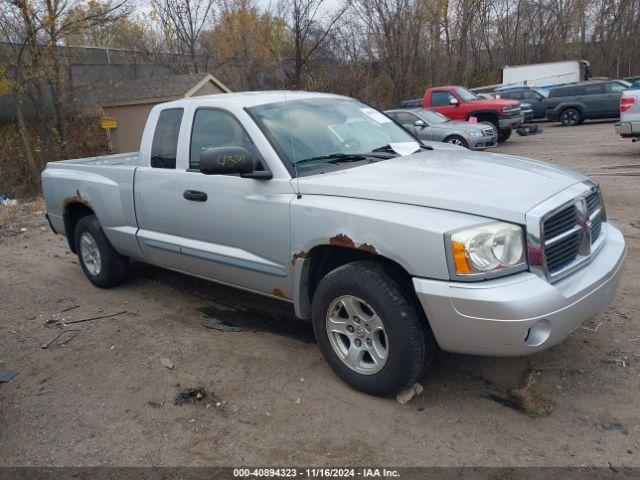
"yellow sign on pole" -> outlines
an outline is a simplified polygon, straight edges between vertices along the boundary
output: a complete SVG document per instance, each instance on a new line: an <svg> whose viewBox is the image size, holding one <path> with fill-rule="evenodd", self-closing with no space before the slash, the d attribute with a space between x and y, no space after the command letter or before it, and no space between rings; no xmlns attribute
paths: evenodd
<svg viewBox="0 0 640 480"><path fill-rule="evenodd" d="M116 119L115 117L101 117L100 122L101 128L106 129L113 129L117 128L117 124Z"/></svg>

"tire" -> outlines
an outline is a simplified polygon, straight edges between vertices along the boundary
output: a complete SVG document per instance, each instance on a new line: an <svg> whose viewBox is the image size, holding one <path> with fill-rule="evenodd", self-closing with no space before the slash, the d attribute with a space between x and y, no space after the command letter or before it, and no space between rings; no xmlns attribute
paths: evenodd
<svg viewBox="0 0 640 480"><path fill-rule="evenodd" d="M76 227L74 239L76 250L82 269L89 280L96 286L102 288L107 288L119 285L126 281L129 269L129 259L121 255L113 248L100 226L94 214L81 218Z"/></svg>
<svg viewBox="0 0 640 480"><path fill-rule="evenodd" d="M468 144L464 138L460 136L456 135L452 135L444 139L444 143L447 143L456 145L461 146L465 148L469 148Z"/></svg>
<svg viewBox="0 0 640 480"><path fill-rule="evenodd" d="M561 123L565 126L575 126L582 122L582 117L581 113L578 109L574 108L568 108L563 110L560 115L560 119Z"/></svg>
<svg viewBox="0 0 640 480"><path fill-rule="evenodd" d="M312 308L312 320L315 336L323 356L335 373L350 386L365 393L378 396L391 396L413 384L420 376L429 363L436 349L435 341L421 311L397 282L387 275L381 266L373 262L353 262L337 268L326 275L320 282L313 297ZM364 353L360 356L348 354L359 351ZM329 333L332 328L344 333ZM353 315L347 314L348 307ZM383 356L374 352L384 352Z"/></svg>
<svg viewBox="0 0 640 480"><path fill-rule="evenodd" d="M507 141L511 136L512 132L512 128L508 128L498 129L498 143L503 143Z"/></svg>

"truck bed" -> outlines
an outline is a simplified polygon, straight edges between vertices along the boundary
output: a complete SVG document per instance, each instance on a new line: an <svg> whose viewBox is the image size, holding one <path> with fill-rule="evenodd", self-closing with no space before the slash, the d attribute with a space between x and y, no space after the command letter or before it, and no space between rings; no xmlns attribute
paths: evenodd
<svg viewBox="0 0 640 480"><path fill-rule="evenodd" d="M83 158L66 160L55 162L51 162L51 164L78 165L107 166L140 166L140 156L138 152L128 152L130 153L125 153L101 156Z"/></svg>
<svg viewBox="0 0 640 480"><path fill-rule="evenodd" d="M106 236L114 246L122 253L135 258L141 255L135 236L137 229L134 202L134 181L136 170L140 165L141 156L138 152L128 153L49 162L46 169L42 174L43 190L48 217L56 233L65 233L64 215L79 205L90 208L98 218Z"/></svg>

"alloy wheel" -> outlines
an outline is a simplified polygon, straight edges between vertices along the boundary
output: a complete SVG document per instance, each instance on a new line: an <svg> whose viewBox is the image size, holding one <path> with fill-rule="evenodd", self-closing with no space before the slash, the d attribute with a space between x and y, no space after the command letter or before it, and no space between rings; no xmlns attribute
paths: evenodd
<svg viewBox="0 0 640 480"><path fill-rule="evenodd" d="M84 232L80 237L80 253L84 264L88 272L93 276L98 276L102 269L102 263L100 251L94 238L89 232Z"/></svg>
<svg viewBox="0 0 640 480"><path fill-rule="evenodd" d="M352 370L358 373L368 375L374 374L382 370L387 360L389 352L388 340L382 320L371 306L359 297L348 295L337 297L330 305L326 317L326 329L331 346L340 360Z"/></svg>

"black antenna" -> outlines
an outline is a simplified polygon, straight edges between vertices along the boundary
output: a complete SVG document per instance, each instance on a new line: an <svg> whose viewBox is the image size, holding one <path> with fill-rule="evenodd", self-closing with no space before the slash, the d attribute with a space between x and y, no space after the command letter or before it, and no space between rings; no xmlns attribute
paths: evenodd
<svg viewBox="0 0 640 480"><path fill-rule="evenodd" d="M284 73L280 49L277 49L278 63L280 74L283 94L289 134L291 145L292 159L295 177L296 179L296 195L299 200L302 196L300 190L299 184L299 180L296 161L295 148L293 139L292 134L290 117L288 108L286 90L285 86Z"/></svg>

